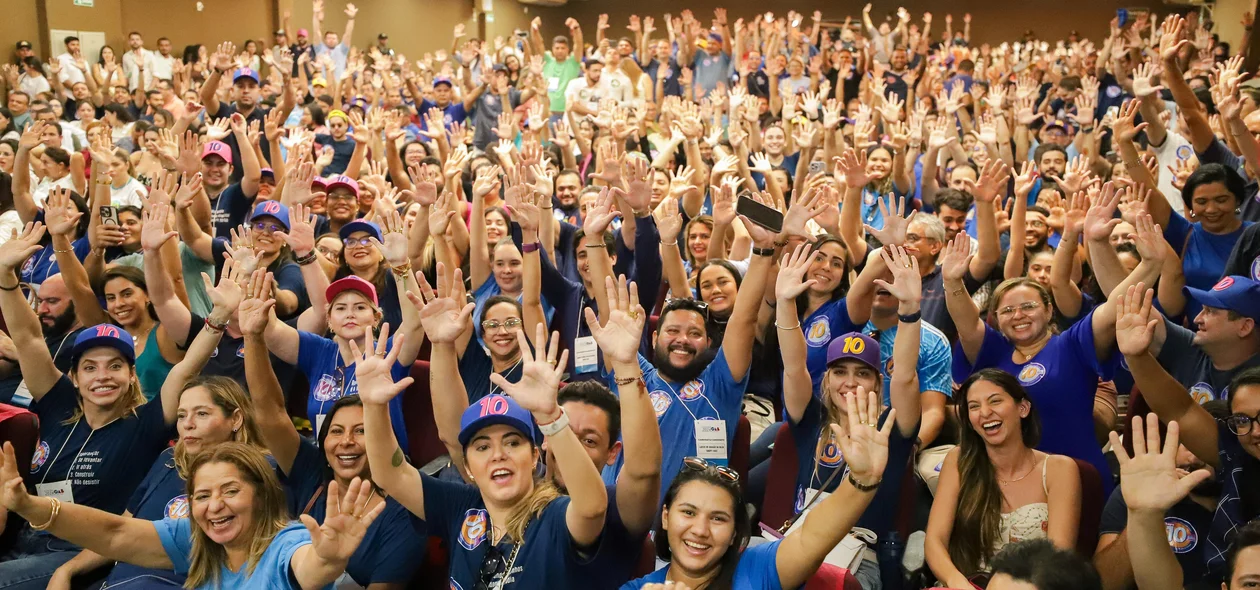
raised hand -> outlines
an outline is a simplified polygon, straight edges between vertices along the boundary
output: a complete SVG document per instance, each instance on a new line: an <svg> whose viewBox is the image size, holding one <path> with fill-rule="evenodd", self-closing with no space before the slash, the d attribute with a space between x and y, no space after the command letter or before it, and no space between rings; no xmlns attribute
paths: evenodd
<svg viewBox="0 0 1260 590"><path fill-rule="evenodd" d="M1004 196L1006 183L1009 179L1010 170L1004 161L1000 159L994 159L986 163L977 182L972 184L971 191L977 201L992 203L1000 196ZM1026 168L1031 168L1030 163L1025 163ZM1027 182L1022 175L1020 181Z"/></svg>
<svg viewBox="0 0 1260 590"><path fill-rule="evenodd" d="M851 148L847 148L841 157L833 159L839 170L843 173L845 184L852 190L864 188L870 181L866 171L866 159L864 151L855 151Z"/></svg>
<svg viewBox="0 0 1260 590"><path fill-rule="evenodd" d="M241 332L246 335L261 336L269 323L275 303L274 298L269 298L274 284L274 277L264 269L259 269L250 274L245 290L246 297L239 303L238 321ZM235 276L246 276L238 270ZM229 259L225 264L232 263Z"/></svg>
<svg viewBox="0 0 1260 590"><path fill-rule="evenodd" d="M1167 435L1161 448L1158 417L1153 412L1147 414L1145 428L1141 416L1133 416L1132 457L1122 449L1118 434L1112 431L1109 435L1115 449L1120 450L1115 454L1121 469L1121 490L1129 511L1158 513L1161 517L1173 506L1182 500L1198 485L1211 477L1211 471L1203 468L1184 475L1177 467L1177 456L1179 448L1179 424L1175 421L1167 422Z"/></svg>
<svg viewBox="0 0 1260 590"><path fill-rule="evenodd" d="M828 201L822 197L823 191L817 188L810 187L803 196L793 201L784 217L781 236L797 236L810 240L814 237L810 233L807 226L808 221L817 217L830 205Z"/></svg>
<svg viewBox="0 0 1260 590"><path fill-rule="evenodd" d="M940 261L943 279L950 280L962 280L968 271L972 256L970 246L970 237L964 232L959 232L955 239L948 243L941 254Z"/></svg>
<svg viewBox="0 0 1260 590"><path fill-rule="evenodd" d="M653 214L663 244L677 243L677 238L683 227L683 220L679 210L677 197L672 196L666 196L657 207Z"/></svg>
<svg viewBox="0 0 1260 590"><path fill-rule="evenodd" d="M12 443L5 441L3 445L3 453L0 453L0 503L11 512L20 513L29 505L30 497L26 490L21 474L18 469L18 465L15 452Z"/></svg>
<svg viewBox="0 0 1260 590"><path fill-rule="evenodd" d="M639 303L637 284L627 282L625 275L621 275L616 282L610 277L605 277L605 283L609 298L610 313L606 322L601 325L596 314L588 306L584 311L593 338L609 363L635 365L647 315Z"/></svg>
<svg viewBox="0 0 1260 590"><path fill-rule="evenodd" d="M366 403L386 404L410 385L413 380L410 376L395 382L391 371L396 362L405 334L401 333L395 336L393 347L389 346L390 325L386 322L381 328L379 339L374 340L370 330L366 334L363 350L360 350L356 342L350 341L351 357L354 361L355 371L359 389L359 394Z"/></svg>
<svg viewBox="0 0 1260 590"><path fill-rule="evenodd" d="M20 233L15 231L10 239L0 246L0 269L11 271L22 266L28 258L43 247L40 243L45 234L46 228L41 222L28 222Z"/></svg>
<svg viewBox="0 0 1260 590"><path fill-rule="evenodd" d="M781 260L779 273L776 280L775 291L776 299L782 301L790 301L801 295L816 283L815 279L804 280L804 275L820 255L817 251L811 251L809 244L801 243L790 253L785 253Z"/></svg>
<svg viewBox="0 0 1260 590"><path fill-rule="evenodd" d="M1153 264L1162 262L1168 249L1160 226L1154 223L1151 215L1144 211L1135 213L1135 246L1144 261L1149 261Z"/></svg>
<svg viewBox="0 0 1260 590"><path fill-rule="evenodd" d="M293 253L299 257L305 256L315 249L315 236L314 231L315 217L308 206L299 203L290 208L290 228L288 232L276 232L276 236L285 241L290 247ZM309 166L309 163L304 163L303 166Z"/></svg>
<svg viewBox="0 0 1260 590"><path fill-rule="evenodd" d="M53 235L69 235L74 231L83 213L77 210L70 197L70 191L63 187L57 187L50 190L44 209L48 231Z"/></svg>
<svg viewBox="0 0 1260 590"><path fill-rule="evenodd" d="M407 238L402 218L397 210L390 210L387 214L377 217L383 233L384 242L379 241L374 237L369 238L382 254L392 269L398 269L406 267L409 263L409 258L407 254Z"/></svg>
<svg viewBox="0 0 1260 590"><path fill-rule="evenodd" d="M614 206L614 199L610 190L604 186L597 197L595 205L587 210L587 214L583 222L583 228L586 235L594 237L602 236L618 213Z"/></svg>
<svg viewBox="0 0 1260 590"><path fill-rule="evenodd" d="M893 275L893 282L889 283L881 279L875 279L875 283L890 293L902 303L917 307L922 298L922 280L919 268L918 259L908 254L905 248L898 246L886 246L880 250L881 257Z"/></svg>
<svg viewBox="0 0 1260 590"><path fill-rule="evenodd" d="M301 514L301 521L310 534L313 549L318 556L327 562L338 563L347 563L359 546L372 522L382 513L387 503L382 501L371 508L367 508L373 496L371 481L356 478L350 482L343 497L336 481L329 482L326 515L323 523L319 524L308 514ZM353 6L347 8L348 15Z"/></svg>
<svg viewBox="0 0 1260 590"><path fill-rule="evenodd" d="M890 409L882 429L877 427L880 414L880 396L875 392L866 392L864 387L858 386L855 392L845 393L848 419L847 425L835 424L831 426L834 437L844 456L852 477L865 486L880 482L888 459L888 439L895 421L896 409Z"/></svg>
<svg viewBox="0 0 1260 590"><path fill-rule="evenodd" d="M431 287L422 273L417 273L416 277L422 294L407 293L408 300L420 311L420 318L426 335L434 344L453 343L467 327L468 322L475 307L475 303L466 303L456 298L456 287L448 284L448 280L445 276L445 265L438 262L436 291ZM463 279L461 270L457 268L454 273L453 283L462 284Z"/></svg>
<svg viewBox="0 0 1260 590"><path fill-rule="evenodd" d="M258 253L254 249L252 229L246 225L238 228L230 228L230 234L231 240L226 244L227 256L236 261L239 271L243 273L252 273L257 266L259 261Z"/></svg>
<svg viewBox="0 0 1260 590"><path fill-rule="evenodd" d="M1116 332L1117 348L1126 356L1141 356L1148 352L1152 343L1157 325L1163 320L1159 313L1153 310L1154 289L1146 289L1144 282L1129 286L1118 306L1116 324Z"/></svg>
<svg viewBox="0 0 1260 590"><path fill-rule="evenodd" d="M864 224L866 231L885 245L900 245L905 243L909 222L908 216L913 212L907 212L906 197L895 198L895 206L891 211L889 208L894 197L890 195L886 198L881 196L876 198L877 204L884 221L884 226L878 229Z"/></svg>
<svg viewBox="0 0 1260 590"><path fill-rule="evenodd" d="M623 160L621 174L627 185L627 190L623 193L636 217L646 216L650 210L651 200L651 192L655 171L645 158L635 157L627 157ZM548 191L547 196L552 192Z"/></svg>
<svg viewBox="0 0 1260 590"><path fill-rule="evenodd" d="M493 383L525 409L531 412L539 423L543 423L555 420L559 411L556 399L561 379L567 363L568 351L559 353L559 333L553 333L548 346L545 324L539 323L536 327L536 335L535 340L538 344L538 354L531 350L523 329L515 332L521 353L522 376L518 382L512 383L498 373L492 373L490 378ZM546 355L541 354L545 348Z"/></svg>

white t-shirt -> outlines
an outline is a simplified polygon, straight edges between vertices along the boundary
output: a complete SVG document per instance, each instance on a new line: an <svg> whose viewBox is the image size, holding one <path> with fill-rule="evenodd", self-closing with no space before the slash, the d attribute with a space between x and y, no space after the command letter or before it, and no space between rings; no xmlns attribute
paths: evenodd
<svg viewBox="0 0 1260 590"><path fill-rule="evenodd" d="M141 86L140 74L137 62L137 56L134 50L129 50L123 54L122 61L122 68L127 80L128 89L132 91ZM149 50L141 48L142 64L145 70L145 81L147 89L147 82L152 79L155 74L154 70L155 64L153 53Z"/></svg>
<svg viewBox="0 0 1260 590"><path fill-rule="evenodd" d="M628 75L619 70L615 70L605 69L602 73L599 85L605 87L605 96L612 98L620 105L625 106L634 106L638 103L634 95L634 89Z"/></svg>
<svg viewBox="0 0 1260 590"><path fill-rule="evenodd" d="M157 79L162 79L171 80L173 76L173 67L177 59L174 55L164 57L159 53L154 52L152 55L153 59L152 68L152 75Z"/></svg>
<svg viewBox="0 0 1260 590"><path fill-rule="evenodd" d="M50 181L46 176L37 184L32 192L32 198L37 207L43 207L51 190L56 187L63 187L71 191L77 192L71 173L66 175L55 181Z"/></svg>
<svg viewBox="0 0 1260 590"><path fill-rule="evenodd" d="M570 81L565 91L565 98L566 104L573 104L580 102L589 109L593 111L597 111L599 101L608 95L608 89L602 82L598 83L593 88L589 86L585 75Z"/></svg>
<svg viewBox="0 0 1260 590"><path fill-rule="evenodd" d="M1158 188L1170 205L1172 209L1181 215L1185 215L1185 205L1180 191L1172 185L1172 174L1167 169L1179 160L1186 160L1195 157L1194 149L1191 143L1185 138L1171 129L1167 129L1165 140L1161 146L1153 147L1159 164L1159 175Z"/></svg>
<svg viewBox="0 0 1260 590"><path fill-rule="evenodd" d="M76 83L86 82L84 72L77 67L74 60L74 56L68 53L63 53L57 58L60 63L60 72L59 79L68 87Z"/></svg>
<svg viewBox="0 0 1260 590"><path fill-rule="evenodd" d="M139 208L143 208L145 199L148 193L148 188L134 178L129 177L127 182L122 188L114 188L111 184L111 204L116 207L131 206Z"/></svg>

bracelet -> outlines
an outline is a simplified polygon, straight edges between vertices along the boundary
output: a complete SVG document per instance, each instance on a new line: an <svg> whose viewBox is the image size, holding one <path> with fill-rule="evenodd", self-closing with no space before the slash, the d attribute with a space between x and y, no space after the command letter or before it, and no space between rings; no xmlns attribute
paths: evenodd
<svg viewBox="0 0 1260 590"><path fill-rule="evenodd" d="M50 517L47 522L42 525L38 525L38 526L28 522L31 526L31 530L42 531L48 529L55 521L59 513L61 505L60 499L55 498L51 499L52 504Z"/></svg>
<svg viewBox="0 0 1260 590"><path fill-rule="evenodd" d="M901 315L899 313L899 321L903 323L914 323L920 321L922 316L921 309L911 314Z"/></svg>
<svg viewBox="0 0 1260 590"><path fill-rule="evenodd" d="M205 327L213 331L218 332L224 332L229 322L224 322L220 324L217 324L211 321L210 317L205 318Z"/></svg>
<svg viewBox="0 0 1260 590"><path fill-rule="evenodd" d="M661 245L670 246L677 246L678 244L677 240L675 239L674 241L670 242L661 242Z"/></svg>
<svg viewBox="0 0 1260 590"><path fill-rule="evenodd" d="M55 249L53 250L55 254L64 254L73 253L73 249L69 249L59 250Z"/></svg>
<svg viewBox="0 0 1260 590"><path fill-rule="evenodd" d="M540 242L534 241L535 242L523 244L521 248L522 253L530 253L535 252L539 250L541 246Z"/></svg>
<svg viewBox="0 0 1260 590"><path fill-rule="evenodd" d="M390 269L396 276L400 278L404 278L411 273L412 269L410 262L400 267L392 268Z"/></svg>
<svg viewBox="0 0 1260 590"><path fill-rule="evenodd" d="M615 378L615 383L620 386L624 386L632 384L636 382L643 383L642 374L632 377L619 378Z"/></svg>
<svg viewBox="0 0 1260 590"><path fill-rule="evenodd" d="M877 480L875 483L867 485L858 482L850 470L848 477L849 482L858 490L864 492L875 491L883 480Z"/></svg>
<svg viewBox="0 0 1260 590"><path fill-rule="evenodd" d="M2 285L0 285L0 291L16 291L20 286L20 282L11 287L5 287Z"/></svg>
<svg viewBox="0 0 1260 590"><path fill-rule="evenodd" d="M543 435L547 437L553 436L569 426L570 422L566 412L561 406L558 418L552 421L544 424L539 424L538 426Z"/></svg>
<svg viewBox="0 0 1260 590"><path fill-rule="evenodd" d="M788 327L782 326L776 321L774 324L777 329L782 330L788 330L786 331L795 330L801 328L801 324L798 320L798 325Z"/></svg>
<svg viewBox="0 0 1260 590"><path fill-rule="evenodd" d="M308 254L301 256L295 257L295 263L301 266L305 266L310 264L316 261L317 257L317 252L313 248Z"/></svg>
<svg viewBox="0 0 1260 590"><path fill-rule="evenodd" d="M777 248L783 248L787 246L789 242L789 239L785 239L781 240L776 240L773 245Z"/></svg>
<svg viewBox="0 0 1260 590"><path fill-rule="evenodd" d="M754 256L774 257L775 253L775 248L761 248L753 247L751 251Z"/></svg>

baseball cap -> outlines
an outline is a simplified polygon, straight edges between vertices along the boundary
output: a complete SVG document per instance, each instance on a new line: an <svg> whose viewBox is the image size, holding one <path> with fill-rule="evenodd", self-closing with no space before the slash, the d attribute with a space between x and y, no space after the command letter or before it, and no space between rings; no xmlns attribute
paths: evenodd
<svg viewBox="0 0 1260 590"><path fill-rule="evenodd" d="M532 415L509 397L499 394L494 394L484 398L469 406L462 414L458 439L461 445L466 447L478 432L489 426L503 424L518 430L537 445L539 439Z"/></svg>
<svg viewBox="0 0 1260 590"><path fill-rule="evenodd" d="M326 192L327 188L327 184L325 180L321 177L316 177L312 179L311 187L313 191Z"/></svg>
<svg viewBox="0 0 1260 590"><path fill-rule="evenodd" d="M16 43L16 49L32 49L32 44L28 41L23 40Z"/></svg>
<svg viewBox="0 0 1260 590"><path fill-rule="evenodd" d="M440 84L445 84L449 87L454 87L449 77L442 76L438 76L434 78L433 84L434 88Z"/></svg>
<svg viewBox="0 0 1260 590"><path fill-rule="evenodd" d="M312 87L318 86L327 87L327 83L325 79L321 76L316 76L311 80Z"/></svg>
<svg viewBox="0 0 1260 590"><path fill-rule="evenodd" d="M260 77L256 71L247 67L236 69L233 78L233 82L239 81L242 78L250 78L256 83L260 82Z"/></svg>
<svg viewBox="0 0 1260 590"><path fill-rule="evenodd" d="M276 36L286 36L287 34L285 30L286 29L279 29L274 32L275 37Z"/></svg>
<svg viewBox="0 0 1260 590"><path fill-rule="evenodd" d="M307 29L303 28L299 28L297 31L297 36L300 37L304 37L308 36L308 33Z"/></svg>
<svg viewBox="0 0 1260 590"><path fill-rule="evenodd" d="M357 198L360 193L358 182L356 180L344 175L338 175L330 178L325 181L325 188L326 192L330 192L337 187L348 187Z"/></svg>
<svg viewBox="0 0 1260 590"><path fill-rule="evenodd" d="M1051 120L1046 123L1045 129L1055 128L1056 127L1061 129L1066 132L1069 130L1067 125L1065 121L1058 119L1054 119L1056 120Z"/></svg>
<svg viewBox="0 0 1260 590"><path fill-rule="evenodd" d="M380 40L388 39L389 38L387 34L383 32L378 34L377 38Z"/></svg>
<svg viewBox="0 0 1260 590"><path fill-rule="evenodd" d="M383 236L377 224L369 221L357 220L348 223L341 227L339 231L339 235L343 240L347 238L352 234L356 232L366 232L379 241L383 242Z"/></svg>
<svg viewBox="0 0 1260 590"><path fill-rule="evenodd" d="M850 332L833 339L829 345L827 351L826 364L830 365L834 362L845 359L855 359L869 366L880 373L880 350L879 343L869 336L859 332Z"/></svg>
<svg viewBox="0 0 1260 590"><path fill-rule="evenodd" d="M502 63L495 63L492 67L493 72L507 72L508 70L506 65Z"/></svg>
<svg viewBox="0 0 1260 590"><path fill-rule="evenodd" d="M1230 275L1222 278L1209 290L1202 290L1189 287L1183 287L1183 293L1204 306L1232 311L1249 318L1260 321L1260 283L1246 277L1235 275Z"/></svg>
<svg viewBox="0 0 1260 590"><path fill-rule="evenodd" d="M267 200L258 203L254 208L250 218L252 220L261 216L270 216L275 218L283 225L286 230L290 230L290 212L288 207L278 201L272 200Z"/></svg>
<svg viewBox="0 0 1260 590"><path fill-rule="evenodd" d="M1260 89L1260 79L1250 79L1239 85L1243 88Z"/></svg>
<svg viewBox="0 0 1260 590"><path fill-rule="evenodd" d="M351 275L333 282L326 288L326 301L331 304L336 296L346 291L356 291L366 296L374 305L378 305L378 301L375 286L370 282L357 276Z"/></svg>
<svg viewBox="0 0 1260 590"><path fill-rule="evenodd" d="M201 159L203 160L212 155L219 156L228 162L232 162L231 153L231 149L226 143L219 141L210 141L205 144L202 151Z"/></svg>
<svg viewBox="0 0 1260 590"><path fill-rule="evenodd" d="M262 168L260 172L261 177L267 178L271 178L274 183L275 177L274 170L271 168Z"/></svg>
<svg viewBox="0 0 1260 590"><path fill-rule="evenodd" d="M91 349L101 347L112 347L119 351L130 362L134 364L135 360L135 351L133 337L120 327L110 324L99 324L81 331L76 338L72 348L72 362L76 363L83 354Z"/></svg>
<svg viewBox="0 0 1260 590"><path fill-rule="evenodd" d="M708 36L710 40L720 43L723 41L722 35L716 32L710 32Z"/></svg>

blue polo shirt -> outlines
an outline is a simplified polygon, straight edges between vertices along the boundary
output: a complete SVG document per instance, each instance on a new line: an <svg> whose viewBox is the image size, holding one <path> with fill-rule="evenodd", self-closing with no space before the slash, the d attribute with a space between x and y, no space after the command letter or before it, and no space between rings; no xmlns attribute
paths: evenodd
<svg viewBox="0 0 1260 590"><path fill-rule="evenodd" d="M920 321L921 341L916 370L921 393L930 391L942 393L948 397L952 396L952 355L950 345L944 334L926 321ZM893 357L894 343L899 327L899 323L886 330L877 330L872 322L868 322L863 329L863 333L870 335L878 334L881 365L879 369L883 376L882 397L884 406L891 406L890 390L893 371Z"/></svg>
<svg viewBox="0 0 1260 590"><path fill-rule="evenodd" d="M733 378L724 350L720 349L714 359L696 379L686 384L673 383L665 379L647 359L639 354L638 361L657 419L663 444L662 473L660 495L662 500L675 475L681 470L684 457L696 455L695 422L699 420L720 420L726 422L728 457L741 412L742 398L748 382L748 372L738 381ZM624 455L619 455L614 465L603 470L605 484L614 484L624 462ZM608 387L615 392L614 374L608 373L606 377Z"/></svg>

